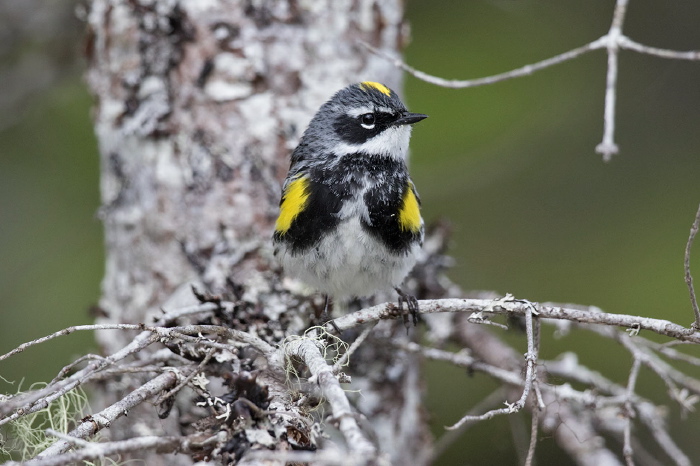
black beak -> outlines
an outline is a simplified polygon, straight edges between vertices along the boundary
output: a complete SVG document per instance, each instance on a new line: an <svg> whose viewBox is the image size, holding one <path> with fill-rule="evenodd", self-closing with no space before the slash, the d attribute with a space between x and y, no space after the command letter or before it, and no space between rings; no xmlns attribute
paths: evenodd
<svg viewBox="0 0 700 466"><path fill-rule="evenodd" d="M428 117L428 115L417 113L404 112L394 123L394 125L404 125L413 124L418 122Z"/></svg>

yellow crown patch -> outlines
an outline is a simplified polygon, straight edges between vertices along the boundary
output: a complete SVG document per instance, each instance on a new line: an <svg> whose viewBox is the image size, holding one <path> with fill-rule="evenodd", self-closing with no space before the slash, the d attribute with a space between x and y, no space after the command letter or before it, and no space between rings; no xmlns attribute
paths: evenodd
<svg viewBox="0 0 700 466"><path fill-rule="evenodd" d="M388 96L392 95L391 94L391 90L387 87L381 83L368 81L360 82L360 86L363 90L367 91L371 88L376 90Z"/></svg>

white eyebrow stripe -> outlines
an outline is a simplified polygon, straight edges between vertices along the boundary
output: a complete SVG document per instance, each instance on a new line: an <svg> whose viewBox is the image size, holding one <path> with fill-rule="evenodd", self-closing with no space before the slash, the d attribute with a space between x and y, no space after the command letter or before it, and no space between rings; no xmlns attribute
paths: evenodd
<svg viewBox="0 0 700 466"><path fill-rule="evenodd" d="M347 115L353 118L355 118L361 115L369 113L373 113L375 111L374 108L370 107L358 107L360 108L355 108L348 111Z"/></svg>
<svg viewBox="0 0 700 466"><path fill-rule="evenodd" d="M351 118L355 118L361 115L369 113L376 113L374 112L380 113L395 114L396 112L395 110L388 107L370 107L361 107L352 109L347 112L347 115L351 117Z"/></svg>

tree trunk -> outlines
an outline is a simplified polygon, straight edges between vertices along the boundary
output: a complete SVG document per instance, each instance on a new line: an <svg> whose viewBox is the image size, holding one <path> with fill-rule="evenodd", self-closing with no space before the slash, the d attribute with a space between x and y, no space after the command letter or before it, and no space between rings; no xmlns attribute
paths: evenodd
<svg viewBox="0 0 700 466"><path fill-rule="evenodd" d="M367 52L360 40L392 53L400 51L406 39L402 0L313 1L253 0L93 0L88 19L88 81L96 100L94 116L101 157L101 213L106 235L106 267L101 300L102 322L148 323L164 309L195 302L190 287L255 305L274 329L291 300L280 295L282 287L278 268L271 259L270 238L290 153L316 109L338 89L363 79L383 82L395 89L401 88L400 72L386 61ZM363 359L395 364L390 381L379 366L371 378L358 376L349 388L363 387L363 412L370 418L379 448L397 464L420 464L430 446L421 410L418 368L411 357L400 359L390 355ZM164 421L157 419L152 410L129 413L128 421L109 428L112 439L129 438L147 431L163 436L179 430L187 421L184 408ZM114 353L134 337L125 333L105 332L97 336L106 354ZM124 388L107 387L98 403L110 403L137 384L134 377ZM166 461L190 462L181 455ZM376 334L393 332L391 325ZM293 317L308 322L308 315Z"/></svg>

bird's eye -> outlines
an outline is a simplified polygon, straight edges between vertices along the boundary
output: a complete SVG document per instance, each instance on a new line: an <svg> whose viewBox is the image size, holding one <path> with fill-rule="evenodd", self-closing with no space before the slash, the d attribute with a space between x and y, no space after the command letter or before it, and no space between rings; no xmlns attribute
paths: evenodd
<svg viewBox="0 0 700 466"><path fill-rule="evenodd" d="M360 116L360 118L361 126L366 129L373 129L375 125L375 114L373 113L368 113Z"/></svg>

